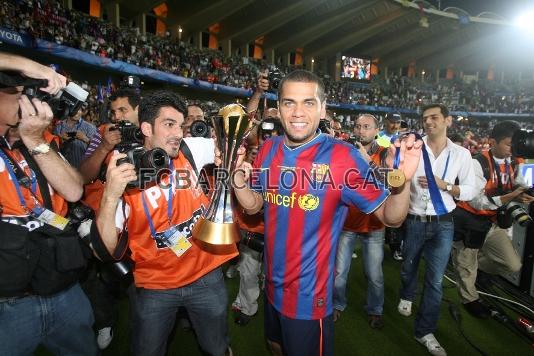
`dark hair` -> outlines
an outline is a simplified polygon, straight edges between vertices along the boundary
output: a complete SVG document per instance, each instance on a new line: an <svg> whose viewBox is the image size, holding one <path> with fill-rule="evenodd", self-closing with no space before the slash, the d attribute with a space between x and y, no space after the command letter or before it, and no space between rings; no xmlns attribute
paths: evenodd
<svg viewBox="0 0 534 356"><path fill-rule="evenodd" d="M161 108L164 107L172 107L185 116L187 112L186 106L184 100L178 95L173 92L164 90L154 91L143 97L140 103L139 114L139 123L147 122L154 126L156 117L158 116Z"/></svg>
<svg viewBox="0 0 534 356"><path fill-rule="evenodd" d="M110 97L110 102L117 100L119 98L127 98L129 103L131 107L135 109L140 103L141 99L140 95L134 90L132 89L121 88L114 92Z"/></svg>
<svg viewBox="0 0 534 356"><path fill-rule="evenodd" d="M193 102L191 102L187 104L186 109L188 110L191 107L196 107L200 108L204 113L204 109L203 106L199 103ZM187 110L186 112L187 115Z"/></svg>
<svg viewBox="0 0 534 356"><path fill-rule="evenodd" d="M429 104L422 107L421 115L423 115L425 111L431 109L435 108L439 108L441 112L441 113L445 118L449 116L449 111L447 107L443 104L437 103L431 103L433 104Z"/></svg>
<svg viewBox="0 0 534 356"><path fill-rule="evenodd" d="M448 135L448 138L453 142L462 142L464 141L464 137L458 133L455 133Z"/></svg>
<svg viewBox="0 0 534 356"><path fill-rule="evenodd" d="M295 82L312 83L316 83L318 86L318 95L321 103L326 100L325 91L325 86L323 81L318 76L311 72L304 70L296 70L283 77L279 85L279 93L281 93L283 89L284 84L287 82ZM279 99L280 101L280 94Z"/></svg>
<svg viewBox="0 0 534 356"><path fill-rule="evenodd" d="M520 125L518 122L511 120L507 120L498 123L494 126L489 137L493 139L498 143L502 140L507 138L511 138L517 130L521 129Z"/></svg>

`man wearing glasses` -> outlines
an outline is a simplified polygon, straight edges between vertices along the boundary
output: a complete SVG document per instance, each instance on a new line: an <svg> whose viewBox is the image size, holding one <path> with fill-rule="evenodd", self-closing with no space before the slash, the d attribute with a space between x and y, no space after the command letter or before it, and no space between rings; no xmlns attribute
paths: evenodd
<svg viewBox="0 0 534 356"><path fill-rule="evenodd" d="M338 319L347 305L346 288L353 252L357 239L361 238L364 268L368 283L366 309L369 326L375 329L381 329L384 325L382 317L384 300L384 282L382 264L384 253L384 244L385 228L383 223L373 214L365 214L355 207L350 207L339 240L336 257L333 305L334 309L334 322ZM354 143L362 155L367 161L379 166L384 166L387 153L387 149L378 145L375 139L378 133L378 121L372 114L362 114L357 118L353 132L356 139Z"/></svg>

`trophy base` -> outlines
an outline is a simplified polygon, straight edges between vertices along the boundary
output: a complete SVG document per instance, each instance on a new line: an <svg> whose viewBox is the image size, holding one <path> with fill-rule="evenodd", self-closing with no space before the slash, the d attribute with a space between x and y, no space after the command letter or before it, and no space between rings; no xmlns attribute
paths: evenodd
<svg viewBox="0 0 534 356"><path fill-rule="evenodd" d="M230 245L236 243L240 240L240 235L237 223L215 223L206 219L202 218L195 224L192 233L194 238L209 244L218 245Z"/></svg>

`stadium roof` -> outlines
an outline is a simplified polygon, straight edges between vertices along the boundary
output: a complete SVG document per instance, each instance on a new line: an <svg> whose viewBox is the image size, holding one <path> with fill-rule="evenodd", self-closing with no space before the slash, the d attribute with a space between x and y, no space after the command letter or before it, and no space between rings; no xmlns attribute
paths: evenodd
<svg viewBox="0 0 534 356"><path fill-rule="evenodd" d="M511 24L510 16L519 11L526 1L512 0L503 1L489 0L468 1L452 0L419 1L398 0L197 0L193 1L173 0L130 0L108 1L102 3L117 2L121 5L121 17L132 18L141 12L150 13L152 8L164 2L168 5L168 15L164 20L170 28L178 25L184 29L185 35L207 30L209 26L218 23L220 30L218 37L219 41L232 40L232 48L249 43L263 36L263 49L268 51L274 49L276 53L283 54L302 48L303 56L318 59L334 58L337 53L378 58L380 64L393 68L404 66L413 61L421 68L444 68L450 65L467 70L487 69L492 65L501 70L534 70L534 63L531 59L534 54L534 32L529 34ZM429 27L421 27L421 17L427 17Z"/></svg>

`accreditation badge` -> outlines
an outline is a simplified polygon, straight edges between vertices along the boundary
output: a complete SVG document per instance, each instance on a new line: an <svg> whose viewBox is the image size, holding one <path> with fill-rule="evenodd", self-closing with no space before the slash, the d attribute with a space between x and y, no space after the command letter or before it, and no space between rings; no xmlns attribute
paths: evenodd
<svg viewBox="0 0 534 356"><path fill-rule="evenodd" d="M192 245L189 241L185 235L178 230L177 226L173 226L167 230L163 232L158 234L157 238L159 238L167 247L171 249L171 251L177 255L177 257L181 257Z"/></svg>

